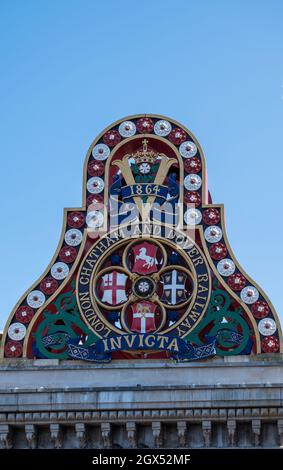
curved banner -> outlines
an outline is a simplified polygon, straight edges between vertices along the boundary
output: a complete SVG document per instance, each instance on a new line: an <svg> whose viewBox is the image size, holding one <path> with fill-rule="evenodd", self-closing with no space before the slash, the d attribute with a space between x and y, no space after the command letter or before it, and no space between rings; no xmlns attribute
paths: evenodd
<svg viewBox="0 0 283 470"><path fill-rule="evenodd" d="M138 351L149 350L158 352L161 351L168 351L173 359L180 361L194 360L211 357L215 355L215 339L211 339L209 343L204 346L196 347L178 337L174 337L169 335L147 334L130 334L126 335L122 335L99 340L93 345L87 348L77 344L75 340L69 340L68 345L68 355L75 359L102 362L106 362L111 360L111 353L117 351Z"/></svg>

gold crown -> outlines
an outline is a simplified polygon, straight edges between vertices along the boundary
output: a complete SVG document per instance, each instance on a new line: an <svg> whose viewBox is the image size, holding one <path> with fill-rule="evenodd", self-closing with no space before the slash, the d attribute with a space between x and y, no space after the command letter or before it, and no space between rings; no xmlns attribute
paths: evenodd
<svg viewBox="0 0 283 470"><path fill-rule="evenodd" d="M156 160L157 155L158 154L153 151L148 149L148 145L147 147L148 142L145 138L142 142L143 144L143 150L138 150L133 156L135 160L136 164L145 163L143 162L152 163Z"/></svg>

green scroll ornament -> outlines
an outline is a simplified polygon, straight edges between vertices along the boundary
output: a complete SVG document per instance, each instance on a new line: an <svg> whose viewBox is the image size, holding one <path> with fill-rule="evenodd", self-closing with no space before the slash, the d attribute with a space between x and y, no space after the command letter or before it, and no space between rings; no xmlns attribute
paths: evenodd
<svg viewBox="0 0 283 470"><path fill-rule="evenodd" d="M210 328L206 330L206 335L216 338L215 349L218 356L238 355L245 349L248 343L251 333L249 325L243 317L243 313L241 307L233 311L228 309L231 307L232 301L228 293L218 288L217 279L215 279L213 284L215 289L212 293L206 314L204 318L196 327L193 331L186 336L187 342L201 346L206 343L201 339L201 335L206 328L211 324ZM241 338L240 341L235 341L235 338ZM240 327L241 332L239 335L239 328Z"/></svg>
<svg viewBox="0 0 283 470"><path fill-rule="evenodd" d="M49 358L67 359L69 357L67 345L69 338L74 339L78 337L78 331L74 331L74 327L80 330L82 334L81 344L83 347L87 347L95 343L99 339L88 327L80 317L80 313L78 308L74 291L76 282L72 281L70 290L67 292L60 295L53 303L56 307L58 313L54 314L47 310L43 312L44 319L39 325L37 330L34 334L35 342L37 348L44 357ZM52 348L53 352L49 351L48 346ZM85 336L83 339L83 333ZM46 340L49 338L49 342Z"/></svg>

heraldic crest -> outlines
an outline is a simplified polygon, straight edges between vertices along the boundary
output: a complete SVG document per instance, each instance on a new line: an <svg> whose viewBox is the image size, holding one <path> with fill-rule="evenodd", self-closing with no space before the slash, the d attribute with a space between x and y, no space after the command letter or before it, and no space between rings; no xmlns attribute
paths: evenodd
<svg viewBox="0 0 283 470"><path fill-rule="evenodd" d="M21 298L11 313L4 331L1 349L2 358L51 358L105 362L113 360L154 359L189 361L229 355L271 353L282 352L281 329L275 310L264 292L243 270L235 258L226 236L223 204L213 204L207 187L205 161L201 147L191 132L174 120L159 115L136 115L117 121L101 133L89 148L84 167L82 207L65 209L62 235L54 257L45 272Z"/></svg>

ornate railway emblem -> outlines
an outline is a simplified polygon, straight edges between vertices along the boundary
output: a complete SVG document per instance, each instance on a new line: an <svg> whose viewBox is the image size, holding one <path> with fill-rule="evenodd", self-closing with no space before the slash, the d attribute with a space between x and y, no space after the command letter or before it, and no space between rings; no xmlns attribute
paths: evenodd
<svg viewBox="0 0 283 470"><path fill-rule="evenodd" d="M4 332L1 354L8 357L76 359L103 362L118 359L162 358L168 360L188 361L221 355L269 353L282 351L280 324L273 307L263 291L243 271L235 258L227 241L222 206L211 202L206 183L204 157L199 144L191 133L182 125L172 120L154 115L141 115L118 121L108 128L94 141L87 155L85 165L83 207L74 209L66 209L63 234L52 262L40 279L25 293L11 313Z"/></svg>

